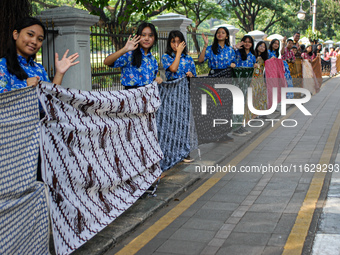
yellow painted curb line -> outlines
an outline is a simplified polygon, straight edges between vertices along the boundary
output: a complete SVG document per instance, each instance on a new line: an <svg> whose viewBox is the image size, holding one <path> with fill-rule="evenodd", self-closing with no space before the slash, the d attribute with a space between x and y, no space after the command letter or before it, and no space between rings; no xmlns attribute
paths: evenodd
<svg viewBox="0 0 340 255"><path fill-rule="evenodd" d="M308 232L313 216L323 185L326 174L325 172L316 172L313 177L312 181L308 190L304 201L301 207L293 227L285 245L282 255L300 255L302 251ZM320 159L319 164L329 164L335 144L335 142L340 126L340 111L333 125L326 144Z"/></svg>
<svg viewBox="0 0 340 255"><path fill-rule="evenodd" d="M162 231L193 204L222 178L227 174L224 172L220 172L213 175L205 182L198 188L194 191L175 207L146 230L134 239L118 252L117 251L116 255L124 255L128 254L131 255L136 253L155 237L158 233ZM242 160L254 149L267 137L274 131L281 126L281 122L277 122L272 128L261 135L232 160L226 165L235 166ZM288 112L286 116L281 119L283 120L288 118L299 108L295 107Z"/></svg>

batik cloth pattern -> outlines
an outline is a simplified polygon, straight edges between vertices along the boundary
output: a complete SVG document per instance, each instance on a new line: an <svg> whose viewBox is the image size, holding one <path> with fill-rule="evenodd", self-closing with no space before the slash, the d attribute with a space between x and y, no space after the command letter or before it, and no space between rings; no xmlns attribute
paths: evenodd
<svg viewBox="0 0 340 255"><path fill-rule="evenodd" d="M193 117L191 113L190 95L189 88L188 79L184 77L173 81L163 82L159 87L160 98L162 103L156 114L158 136L158 140L164 156L160 163L162 171L167 170L176 164L182 161L185 157L189 155L190 151L197 147L197 136L195 136Z"/></svg>
<svg viewBox="0 0 340 255"><path fill-rule="evenodd" d="M311 62L312 66L316 79L318 83L318 87L320 88L322 84L322 75L321 60L320 56L318 56Z"/></svg>
<svg viewBox="0 0 340 255"><path fill-rule="evenodd" d="M302 59L297 57L295 63L292 63L292 65L289 65L290 69L290 71L293 83L293 87L296 88L302 88L302 62L301 64ZM299 98L301 97L301 93L294 93L294 98Z"/></svg>
<svg viewBox="0 0 340 255"><path fill-rule="evenodd" d="M319 90L318 82L314 73L311 63L307 60L303 60L302 62L303 80L303 87L311 92L312 96L313 95L320 91Z"/></svg>
<svg viewBox="0 0 340 255"><path fill-rule="evenodd" d="M158 90L156 83L132 90L99 92L90 92L71 89L65 89L60 86L42 82L39 86L39 97L47 116L41 122L41 140L42 176L49 189L50 213L55 249L57 254L69 254L83 244L115 219L135 202L152 184L161 174L159 163L163 155L157 140L157 130L155 118L155 113L160 105Z"/></svg>
<svg viewBox="0 0 340 255"><path fill-rule="evenodd" d="M47 201L44 184L36 181L37 165L39 150L39 112L37 95L35 88L29 87L0 94L0 220L0 254L49 254L48 243L49 238L48 227L48 216Z"/></svg>
<svg viewBox="0 0 340 255"><path fill-rule="evenodd" d="M232 106L233 102L232 95L229 89L217 88L216 89L215 84L228 84L232 86L232 80L229 78L217 78L202 77L198 78L190 78L190 91L192 110L194 116L195 126L197 133L198 145L202 144L220 141L224 141L226 136L231 130L230 122L232 118ZM206 96L206 115L202 114L202 96ZM216 125L214 128L214 119L222 119L228 122L222 125Z"/></svg>
<svg viewBox="0 0 340 255"><path fill-rule="evenodd" d="M266 77L267 93L267 108L269 109L272 107L273 103L273 88L277 88L277 103L281 103L281 88L283 87L287 87L287 84L284 71L284 65L282 59L273 58L266 61L265 62Z"/></svg>
<svg viewBox="0 0 340 255"><path fill-rule="evenodd" d="M335 57L331 57L333 58L330 58L331 65L330 76L332 76L336 75L337 71L336 64L337 58Z"/></svg>
<svg viewBox="0 0 340 255"><path fill-rule="evenodd" d="M285 76L288 88L289 87L293 87L293 82L290 72L290 65L291 67L293 63L287 63L287 61L283 61L284 64ZM294 93L287 93L287 98L292 99L294 97Z"/></svg>
<svg viewBox="0 0 340 255"><path fill-rule="evenodd" d="M252 89L252 93L253 105L255 109L260 110L266 110L267 108L267 90L264 79L264 62L262 58L256 62L259 66L260 67L255 67L254 70L251 82L249 87L253 88ZM246 122L256 117L256 115L250 112L249 108L248 107L248 101L246 101L245 108L245 113L244 118ZM247 98L244 100L248 100Z"/></svg>
<svg viewBox="0 0 340 255"><path fill-rule="evenodd" d="M330 75L331 67L331 62L332 61L328 60L321 59L322 72L322 76L328 76Z"/></svg>
<svg viewBox="0 0 340 255"><path fill-rule="evenodd" d="M223 69L211 69L208 75L209 78L218 78L222 77L227 78L232 78L232 68L230 67Z"/></svg>
<svg viewBox="0 0 340 255"><path fill-rule="evenodd" d="M250 67L243 68L241 67L235 67L237 68L233 68L233 84L237 87L243 92L244 98L245 108L243 109L246 109L248 88L250 85L252 79L254 68ZM233 114L232 118L233 122L234 123L241 123L245 121L245 116L243 115L239 115ZM232 124L232 129L234 130L240 127L241 125L242 124Z"/></svg>
<svg viewBox="0 0 340 255"><path fill-rule="evenodd" d="M336 63L336 67L338 74L340 71L340 56L338 53Z"/></svg>

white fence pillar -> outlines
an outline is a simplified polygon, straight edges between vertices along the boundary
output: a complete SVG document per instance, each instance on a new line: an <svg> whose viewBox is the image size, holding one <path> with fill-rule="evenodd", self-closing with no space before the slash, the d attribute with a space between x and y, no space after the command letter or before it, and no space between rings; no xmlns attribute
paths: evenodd
<svg viewBox="0 0 340 255"><path fill-rule="evenodd" d="M61 58L67 49L69 49L69 55L78 52L79 54L79 64L70 68L64 77L62 85L68 88L74 88L82 90L90 91L92 86L91 83L91 72L90 49L90 26L98 22L99 18L98 16L91 15L86 11L66 6L54 8L42 12L37 18L42 20L43 23L54 24L54 29L58 31L58 33L54 38L55 52L59 53L59 59ZM52 40L48 40L48 44L46 39L43 45L43 56L45 56L43 60L43 65L47 67L47 49L49 52L50 63L53 63L53 53Z"/></svg>

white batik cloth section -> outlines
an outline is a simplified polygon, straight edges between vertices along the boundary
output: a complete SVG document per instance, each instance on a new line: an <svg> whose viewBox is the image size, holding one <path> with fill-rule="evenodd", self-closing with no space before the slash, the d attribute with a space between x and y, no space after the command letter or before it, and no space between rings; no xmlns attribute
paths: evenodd
<svg viewBox="0 0 340 255"><path fill-rule="evenodd" d="M160 104L158 89L156 83L141 88L121 91L91 92L69 89L65 89L60 86L42 82L39 86L40 100L47 114L41 123L42 176L49 189L51 221L55 248L57 254L69 254L83 244L115 219L128 208L148 189L161 173L159 163L163 155L157 140L157 131L155 119L155 113Z"/></svg>
<svg viewBox="0 0 340 255"><path fill-rule="evenodd" d="M0 254L49 254L48 247L48 219L47 200L45 196L44 184L36 181L37 165L39 149L39 110L36 89L32 88L23 88L0 94Z"/></svg>

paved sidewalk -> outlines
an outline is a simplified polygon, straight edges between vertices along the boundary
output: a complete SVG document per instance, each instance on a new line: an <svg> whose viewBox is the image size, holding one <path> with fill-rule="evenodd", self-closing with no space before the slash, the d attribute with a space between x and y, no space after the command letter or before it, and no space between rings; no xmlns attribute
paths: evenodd
<svg viewBox="0 0 340 255"><path fill-rule="evenodd" d="M340 151L334 163L335 168L333 174L332 172L331 181L328 192L326 202L321 215L319 223L319 227L317 232L315 236L315 240L313 246L312 255L336 255L340 254L340 224L339 226L340 218L340 158Z"/></svg>
<svg viewBox="0 0 340 255"><path fill-rule="evenodd" d="M228 173L187 210L182 214L151 242L159 243L156 250L154 245L149 245L140 250L139 254L166 254L169 250L173 253L184 254L247 254L281 254L282 250L307 191L313 175L297 171L289 174L281 173ZM227 159L239 151L243 146L251 143L264 132L269 129L270 123L266 123L266 127L258 128L251 128L252 134L242 137L234 137L234 142L226 144L218 143L213 143L201 146L202 159L190 164L181 163L166 172L158 188L156 197L139 199L135 204L116 220L73 254L101 254L113 247L158 210L165 206L197 182L208 175L203 173L199 174L195 171L196 167L223 165L228 163ZM266 141L255 148L252 153L246 156L239 162L238 166L291 165L297 166L307 163L317 163L331 127L331 124L325 126L324 123L330 123L338 111L336 107L338 100L330 93L326 101L325 97L328 92L322 91L316 96L305 107L312 112L313 116L303 116L299 109L290 117L298 119L302 128L287 129L281 128L269 135ZM279 119L279 112L269 117ZM242 242L248 245L238 245Z"/></svg>

